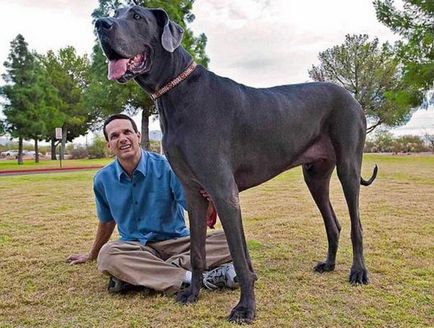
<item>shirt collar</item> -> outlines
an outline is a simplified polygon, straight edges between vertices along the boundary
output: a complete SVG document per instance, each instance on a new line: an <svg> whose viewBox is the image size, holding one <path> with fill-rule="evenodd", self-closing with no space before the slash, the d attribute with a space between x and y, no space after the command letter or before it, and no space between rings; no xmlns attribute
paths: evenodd
<svg viewBox="0 0 434 328"><path fill-rule="evenodd" d="M138 164L136 168L133 173L133 175L137 175L135 174L140 173L144 176L146 176L148 153L142 149L142 153ZM125 172L120 164L118 159L116 159L115 164L115 168L117 176L120 182L122 175L128 176L126 172Z"/></svg>

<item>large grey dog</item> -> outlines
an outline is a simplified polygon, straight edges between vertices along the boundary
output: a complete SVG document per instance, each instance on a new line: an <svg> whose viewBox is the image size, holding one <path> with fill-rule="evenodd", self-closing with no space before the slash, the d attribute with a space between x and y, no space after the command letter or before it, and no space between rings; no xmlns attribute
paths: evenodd
<svg viewBox="0 0 434 328"><path fill-rule="evenodd" d="M366 121L362 108L347 91L331 83L309 83L258 89L245 86L210 72L200 65L196 67L190 55L180 45L183 29L169 19L165 11L133 6L119 9L112 18L101 18L96 21L96 28L102 48L109 61L109 78L123 83L133 78L156 102L160 117L165 154L184 187L187 199L191 233L191 257L193 280L191 286L178 294L177 300L182 303L197 302L205 263L205 247L207 202L201 195L200 190L207 191L215 205L225 232L241 289L240 301L231 312L229 320L241 323L253 321L255 314L254 282L256 278L249 255L243 230L238 192L258 185L295 166L302 165L305 181L323 217L328 240L328 252L326 260L316 265L315 270L319 272L333 271L341 228L329 200L329 185L331 174L335 167L344 192L350 215L353 258L349 281L354 284L367 284L368 278L363 256L362 231L359 215L359 184L368 185L376 178L377 167L368 182L361 178L362 153L365 139Z"/></svg>

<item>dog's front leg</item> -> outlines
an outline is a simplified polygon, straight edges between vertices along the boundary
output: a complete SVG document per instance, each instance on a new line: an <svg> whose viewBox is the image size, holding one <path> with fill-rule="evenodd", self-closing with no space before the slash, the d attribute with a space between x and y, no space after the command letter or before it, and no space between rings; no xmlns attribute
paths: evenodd
<svg viewBox="0 0 434 328"><path fill-rule="evenodd" d="M210 192L220 218L227 240L240 286L241 294L239 303L233 308L229 317L229 321L237 323L250 323L254 320L256 313L256 304L254 290L254 284L257 278L252 266L248 251L243 229L241 215L241 211L239 201L238 188L232 178L228 175L219 177L219 182L225 182Z"/></svg>
<svg viewBox="0 0 434 328"><path fill-rule="evenodd" d="M208 206L208 202L200 193L197 189L192 190L184 185L185 192L187 199L191 238L190 239L190 249L192 272L192 281L190 286L184 290L180 291L177 296L176 300L181 303L185 304L197 302L203 278L203 272L206 267L206 253L205 249L207 224L206 223L206 215Z"/></svg>

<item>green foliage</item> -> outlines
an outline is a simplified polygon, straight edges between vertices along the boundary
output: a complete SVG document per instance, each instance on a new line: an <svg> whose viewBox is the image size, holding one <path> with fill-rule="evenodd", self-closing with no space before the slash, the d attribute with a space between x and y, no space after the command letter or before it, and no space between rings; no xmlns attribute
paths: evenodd
<svg viewBox="0 0 434 328"><path fill-rule="evenodd" d="M88 155L90 159L100 158L104 158L108 157L107 144L103 136L97 136L93 141L91 145L87 147L87 149Z"/></svg>
<svg viewBox="0 0 434 328"><path fill-rule="evenodd" d="M6 99L3 112L6 117L6 130L14 137L21 137L26 131L26 127L28 123L28 117L34 109L33 98L35 91L33 87L37 78L34 73L36 62L35 58L28 49L28 45L23 36L19 34L11 43L11 49L7 60L4 64L7 73L2 75L3 79L7 84L1 88L1 93Z"/></svg>
<svg viewBox="0 0 434 328"><path fill-rule="evenodd" d="M51 117L55 115L56 110L57 98L54 89L50 83L48 74L44 70L38 55L29 51L28 46L23 36L19 34L11 43L11 49L7 60L4 64L6 72L2 77L7 84L1 88L1 93L6 99L3 112L6 117L4 125L4 132L8 132L12 137L16 137L20 139L19 154L19 162L21 162L22 143L22 139L34 139L36 146L38 140L43 139L48 130Z"/></svg>
<svg viewBox="0 0 434 328"><path fill-rule="evenodd" d="M5 126L5 122L2 120L0 120L0 136L4 135L6 131Z"/></svg>
<svg viewBox="0 0 434 328"><path fill-rule="evenodd" d="M397 42L398 56L403 62L403 71L406 82L424 90L428 90L434 88L434 1L430 0L403 0L403 10L399 10L395 7L394 0L375 0L374 5L378 20L387 26L394 32L402 36L403 40Z"/></svg>
<svg viewBox="0 0 434 328"><path fill-rule="evenodd" d="M78 56L74 48L70 46L59 50L57 54L50 50L46 55L41 57L45 69L50 78L51 85L55 88L59 101L56 106L57 110L56 115L51 116L49 133L46 137L47 141L53 139L54 127L62 127L68 141L86 133L94 114L86 107L83 98L83 92L90 82L88 77L90 64L86 55L82 56Z"/></svg>
<svg viewBox="0 0 434 328"><path fill-rule="evenodd" d="M92 109L95 114L94 128L98 128L103 120L111 114L122 112L126 112L131 115L135 115L142 111L142 146L149 150L148 129L149 116L157 114L155 106L153 102L143 90L135 83L131 81L124 85L120 85L107 79L107 66L106 59L98 43L96 43L93 49L91 70L91 81L85 96L85 103L87 107ZM191 29L188 28L187 24L192 22L195 17L191 12L192 8L193 0L176 0L172 1L158 0L142 0L137 2L141 5L146 7L161 8L165 9L169 16L181 26L184 30L182 45L193 57L196 62L206 67L210 59L206 56L205 49L207 40L204 34L195 37ZM125 1L113 0L99 0L99 7L95 9L92 15L94 20L100 17L112 15L117 8L124 4L129 5L135 4L135 1L129 0Z"/></svg>
<svg viewBox="0 0 434 328"><path fill-rule="evenodd" d="M331 81L344 87L358 100L372 124L368 129L368 133L383 124L390 127L404 124L411 118L412 108L420 102L421 94L402 80L399 68L399 62L394 55L394 49L387 43L380 46L377 38L370 42L368 35L346 35L345 42L341 45L335 46L324 51L319 54L320 66L313 66L309 73L310 77L317 81Z"/></svg>

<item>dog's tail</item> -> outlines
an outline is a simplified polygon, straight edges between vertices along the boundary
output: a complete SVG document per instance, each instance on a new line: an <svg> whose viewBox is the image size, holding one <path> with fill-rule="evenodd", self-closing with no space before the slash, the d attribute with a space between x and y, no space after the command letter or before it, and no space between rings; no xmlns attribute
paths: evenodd
<svg viewBox="0 0 434 328"><path fill-rule="evenodd" d="M360 180L361 185L365 186L369 186L375 179L377 175L378 170L378 166L376 165L375 165L372 176L371 177L369 180L364 180L361 176L361 182Z"/></svg>

